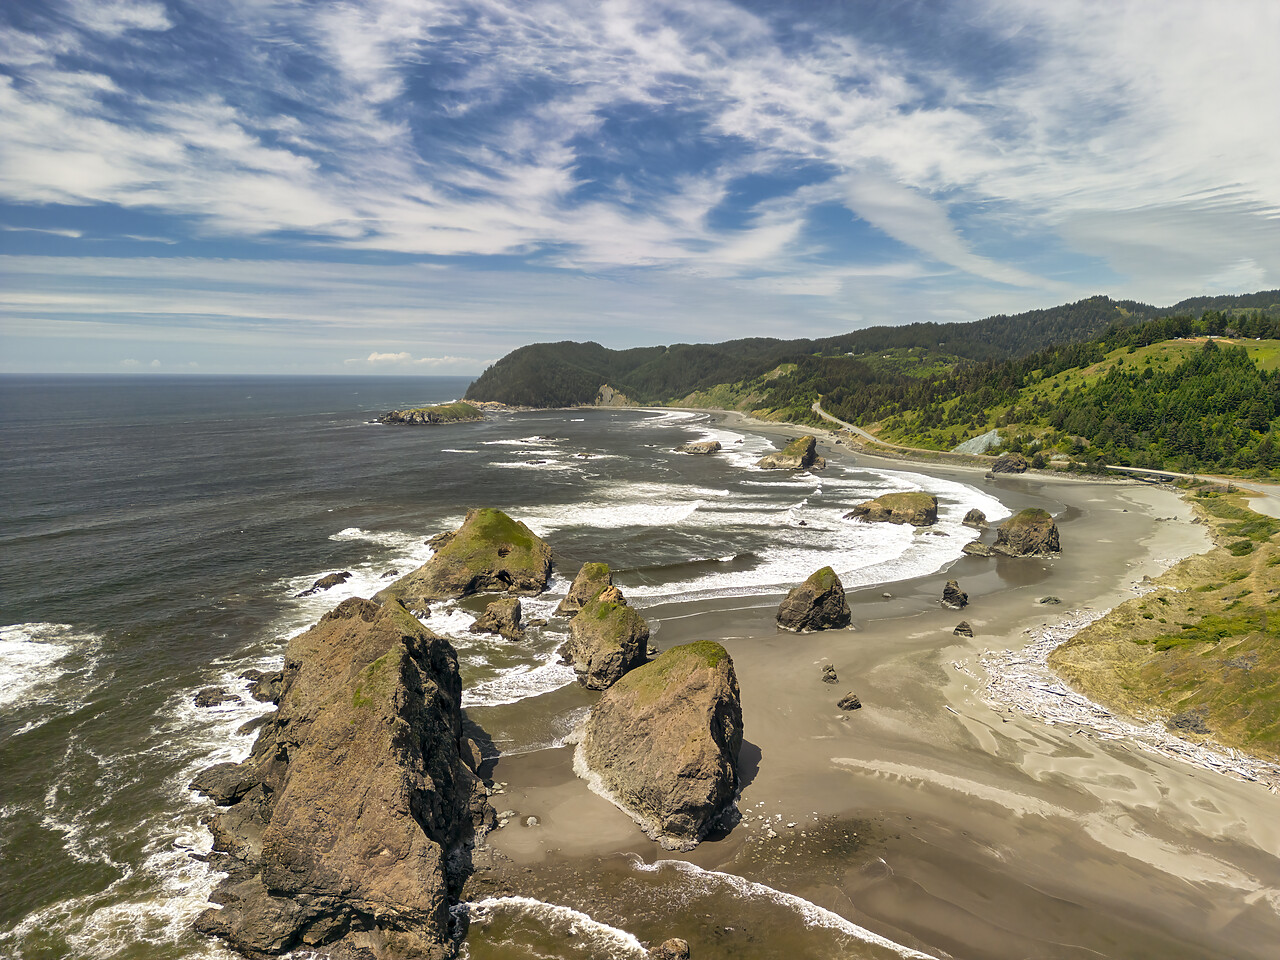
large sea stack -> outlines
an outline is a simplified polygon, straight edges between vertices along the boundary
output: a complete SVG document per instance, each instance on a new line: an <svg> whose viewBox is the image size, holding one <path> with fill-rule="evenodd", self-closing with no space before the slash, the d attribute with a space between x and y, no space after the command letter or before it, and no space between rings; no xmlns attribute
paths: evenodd
<svg viewBox="0 0 1280 960"><path fill-rule="evenodd" d="M806 581L790 591L779 607L776 617L779 626L790 631L801 632L847 627L851 620L851 613L841 580L829 565L816 571Z"/></svg>
<svg viewBox="0 0 1280 960"><path fill-rule="evenodd" d="M642 616L629 606L618 588L610 585L584 605L570 623L570 637L561 647L561 656L573 666L578 682L589 689L602 690L608 688L626 673L645 662L650 631L647 623Z"/></svg>
<svg viewBox="0 0 1280 960"><path fill-rule="evenodd" d="M534 596L546 590L551 570L551 548L525 525L497 509L482 508L468 512L462 525L457 530L434 541L440 546L428 562L378 593L375 598L380 601L399 599L412 608L431 600L456 598L479 592L506 592Z"/></svg>
<svg viewBox="0 0 1280 960"><path fill-rule="evenodd" d="M845 515L845 519L854 519L869 522L886 522L896 524L908 524L919 527L932 525L938 520L938 502L936 496L928 493L916 491L890 493L858 505Z"/></svg>
<svg viewBox="0 0 1280 960"><path fill-rule="evenodd" d="M781 451L766 455L757 461L757 466L764 469L788 469L792 470L811 469L822 469L825 465L825 460L816 454L816 441L813 436L807 435L794 440Z"/></svg>
<svg viewBox="0 0 1280 960"><path fill-rule="evenodd" d="M998 528L996 541L992 548L995 553L1012 557L1053 555L1060 551L1059 533L1051 515L1043 509L1031 508L1021 511L1007 520Z"/></svg>
<svg viewBox="0 0 1280 960"><path fill-rule="evenodd" d="M721 645L712 641L702 641L670 648L654 660L628 673L605 692L586 722L577 762L580 775L597 777L610 798L632 816L647 834L668 849L692 849L731 805L738 786L738 756L742 740L742 717L739 690L731 658Z"/></svg>
<svg viewBox="0 0 1280 960"><path fill-rule="evenodd" d="M250 957L272 956L294 950L321 950L329 957L398 960L451 957L455 950L449 936L449 894L466 877L466 851L477 825L493 824L481 784L464 759L472 751L461 730L461 691L456 654L449 642L431 633L398 604L349 598L289 644L278 710L263 727L249 758L239 765L220 765L199 776L193 786L227 808L210 823L215 839L212 865L228 874L210 897L223 907L204 911L195 926Z"/></svg>

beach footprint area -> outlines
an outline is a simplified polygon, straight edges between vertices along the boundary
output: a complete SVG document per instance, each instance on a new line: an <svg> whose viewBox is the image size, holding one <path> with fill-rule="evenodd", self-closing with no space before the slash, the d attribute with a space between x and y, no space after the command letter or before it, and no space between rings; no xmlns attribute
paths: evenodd
<svg viewBox="0 0 1280 960"><path fill-rule="evenodd" d="M186 788L197 770L246 757L271 704L255 698L289 642L344 601L372 596L431 557L471 508L497 506L551 545L555 563L547 592L522 597L522 639L471 631L493 596L428 600L419 621L455 647L466 718L499 826L473 852L473 871L451 913L468 958L637 957L671 937L687 940L693 958L1063 957L1268 957L1280 938L1280 799L1261 784L1195 767L1078 723L1051 723L993 695L984 661L1123 602L1175 560L1206 549L1206 534L1172 492L1131 484L1010 477L874 460L818 438L825 470L759 470L754 464L798 432L718 414L625 409L490 413L486 420L421 426L372 423L384 411L456 400L457 386L426 397L384 382L317 402L315 395L181 397L143 432L134 410L92 412L91 398L35 398L7 424L9 449L57 440L25 475L5 474L16 521L9 531L3 661L12 681L0 706L0 770L4 776L0 953L16 957L234 957L191 927L220 877L207 861L211 804ZM558 654L570 631L557 609L581 563L604 561L659 650L714 639L731 655L741 695L738 814L687 853L662 849L574 772L575 730L601 695L578 684ZM995 535L962 523L977 508L995 525L1030 506L1055 517L1063 550L1052 557L965 556L964 544ZM786 591L826 565L845 583L851 627L799 634L778 630L774 616ZM892 493L936 495L937 522L921 526L846 519L853 505ZM950 579L969 596L963 611L939 603ZM703 456L676 452L682 442L721 445ZM94 471L62 471L57 459L95 463ZM154 458L139 478L140 450Z"/></svg>

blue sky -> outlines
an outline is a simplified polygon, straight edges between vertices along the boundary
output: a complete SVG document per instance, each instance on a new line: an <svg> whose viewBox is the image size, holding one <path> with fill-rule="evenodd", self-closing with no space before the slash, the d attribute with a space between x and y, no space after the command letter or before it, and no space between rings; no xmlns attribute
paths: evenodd
<svg viewBox="0 0 1280 960"><path fill-rule="evenodd" d="M518 345L541 340L590 339L615 347L753 336L820 336L880 323L965 320L1063 303L1100 292L1164 305L1192 295L1280 288L1280 3L1273 0L1036 0L781 2L710 0L349 0L7 0L0 8L0 372L473 374Z"/></svg>

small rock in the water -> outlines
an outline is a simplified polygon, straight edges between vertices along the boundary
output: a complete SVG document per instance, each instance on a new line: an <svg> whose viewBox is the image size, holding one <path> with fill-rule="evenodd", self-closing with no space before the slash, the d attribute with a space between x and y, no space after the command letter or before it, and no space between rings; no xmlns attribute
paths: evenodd
<svg viewBox="0 0 1280 960"><path fill-rule="evenodd" d="M531 828L540 826L540 820L535 816L528 816L525 821L525 826Z"/></svg>
<svg viewBox="0 0 1280 960"><path fill-rule="evenodd" d="M953 635L968 637L973 637L973 631L968 621L961 621L953 630Z"/></svg>
<svg viewBox="0 0 1280 960"><path fill-rule="evenodd" d="M392 568L383 573L380 579L388 579L400 576L400 571L396 568Z"/></svg>
<svg viewBox="0 0 1280 960"><path fill-rule="evenodd" d="M1039 603L1044 604L1058 604L1062 601L1057 597L1051 595L1040 598Z"/></svg>
<svg viewBox="0 0 1280 960"><path fill-rule="evenodd" d="M531 628L538 627L542 627L547 625L548 621L542 618L534 618L526 621L526 625Z"/></svg>
<svg viewBox="0 0 1280 960"><path fill-rule="evenodd" d="M860 709L862 705L859 698L852 692L848 692L837 704L838 708L842 710L855 710Z"/></svg>
<svg viewBox="0 0 1280 960"><path fill-rule="evenodd" d="M341 584L348 580L352 575L348 570L337 573L333 573L317 579L309 589L296 594L297 598L307 597Z"/></svg>
<svg viewBox="0 0 1280 960"><path fill-rule="evenodd" d="M968 598L967 594L961 590L956 580L949 580L945 585L941 602L943 605L953 609L960 609L968 604Z"/></svg>
<svg viewBox="0 0 1280 960"><path fill-rule="evenodd" d="M882 598L889 599L893 599L893 594L887 592L882 593Z"/></svg>
<svg viewBox="0 0 1280 960"><path fill-rule="evenodd" d="M650 950L650 956L655 960L690 960L690 950L688 942L679 938L671 938Z"/></svg>
<svg viewBox="0 0 1280 960"><path fill-rule="evenodd" d="M838 682L838 678L834 665L828 664L823 666L822 675L823 682L833 684Z"/></svg>
<svg viewBox="0 0 1280 960"><path fill-rule="evenodd" d="M220 687L209 687L198 692L194 698L194 702L197 707L212 707L227 702L241 702L241 698Z"/></svg>

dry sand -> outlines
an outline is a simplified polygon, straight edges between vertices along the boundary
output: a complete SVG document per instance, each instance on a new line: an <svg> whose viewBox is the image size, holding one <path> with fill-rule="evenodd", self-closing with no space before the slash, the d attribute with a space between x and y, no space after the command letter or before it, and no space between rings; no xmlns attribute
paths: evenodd
<svg viewBox="0 0 1280 960"><path fill-rule="evenodd" d="M988 702L980 658L984 650L1018 649L1033 631L1079 612L1102 612L1132 596L1144 575L1156 576L1175 560L1209 548L1205 533L1175 493L1134 483L1027 476L982 480L982 470L877 460L824 442L825 453L863 464L983 485L1013 509L1044 505L1058 520L1064 552L1054 559L963 558L933 575L850 593L855 629L800 636L778 632L772 622L779 596L648 608L661 647L703 638L721 639L733 657L742 692L744 723L742 824L682 857L704 868L745 876L806 898L872 930L940 957L1274 957L1280 938L1280 799L1261 786L1210 772L1069 726L1052 726ZM613 916L643 926L658 922L623 882L586 898L573 885L630 862L671 857L641 835L630 819L574 778L569 747L498 760L492 777L507 784L494 805L517 811L521 819L492 835L492 884L520 893L537 877L538 895L599 910L599 898L612 896ZM745 955L700 932L744 919L677 912L661 919L695 941L695 956L770 955L765 935ZM971 604L959 613L937 603L947 578L958 579ZM843 714L835 703L847 690L858 693L864 708ZM841 681L832 687L819 679L823 664L834 664ZM972 639L951 634L962 618L974 628ZM748 428L786 436L793 428L750 424Z"/></svg>

